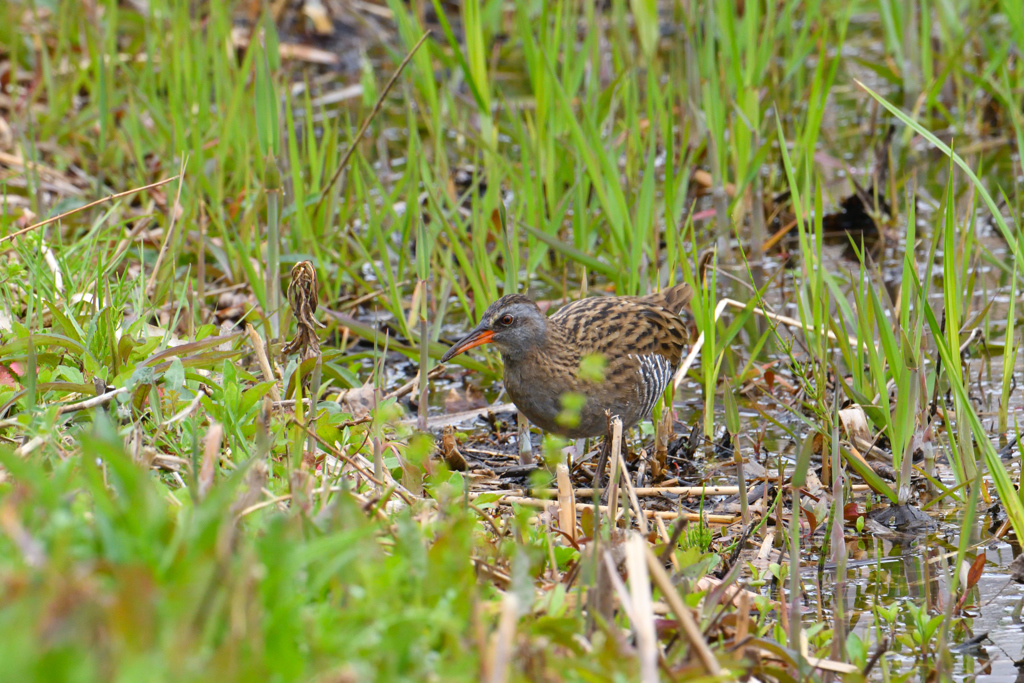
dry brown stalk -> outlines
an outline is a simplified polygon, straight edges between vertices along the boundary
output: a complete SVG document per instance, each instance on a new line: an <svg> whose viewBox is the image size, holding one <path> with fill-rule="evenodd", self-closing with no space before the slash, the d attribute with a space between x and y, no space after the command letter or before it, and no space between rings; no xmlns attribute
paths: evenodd
<svg viewBox="0 0 1024 683"><path fill-rule="evenodd" d="M658 641L654 624L653 602L645 557L649 551L647 543L642 536L631 534L625 544L626 564L629 578L630 592L633 609L633 624L637 639L637 646L640 662L640 680L644 683L658 683Z"/></svg>
<svg viewBox="0 0 1024 683"><path fill-rule="evenodd" d="M269 392L271 399L276 402L281 400L280 391L277 386L277 379L267 356L264 344L262 339L256 330L252 325L247 323L246 330L252 345L263 375L266 381L273 383Z"/></svg>
<svg viewBox="0 0 1024 683"><path fill-rule="evenodd" d="M512 657L516 628L518 620L518 601L514 593L505 593L501 607L501 612L498 627L491 637L488 660L488 675L486 679L489 683L505 683L508 679L508 670Z"/></svg>
<svg viewBox="0 0 1024 683"><path fill-rule="evenodd" d="M621 448L618 456L620 463L620 470L622 474L622 480L625 486L629 500L637 517L637 524L641 533L646 537L648 529L644 513L639 503L629 472L626 468L622 459Z"/></svg>
<svg viewBox="0 0 1024 683"><path fill-rule="evenodd" d="M570 479L568 466L564 463L560 463L556 468L557 491L559 511L559 528L570 537L572 541L576 541L576 518L575 497Z"/></svg>
<svg viewBox="0 0 1024 683"><path fill-rule="evenodd" d="M708 524L730 525L739 520L738 516L730 515L687 513L681 513L673 511L661 511L643 510L644 516L648 519L660 518L667 520L682 518L687 521L697 522L702 520ZM519 496L503 495L497 504L510 504L514 503L525 506L544 509L556 504L555 500L534 498ZM593 504L581 503L577 502L574 507L579 513L588 510L593 510ZM481 495L495 493L494 491L480 492L471 492L468 497L472 500ZM598 507L602 513L609 513L609 506L603 505Z"/></svg>
<svg viewBox="0 0 1024 683"><path fill-rule="evenodd" d="M621 459L622 425L621 419L617 416L612 418L610 422L611 430L610 454L612 461L612 470L610 478L608 501L613 526L617 516L619 468Z"/></svg>
<svg viewBox="0 0 1024 683"><path fill-rule="evenodd" d="M361 475L379 487L383 490L387 488L385 484L355 460L325 441L318 435L312 431L305 425L293 419L290 422L295 425L308 436L316 440L320 447L338 459L343 461L355 469ZM402 489L400 488L393 491L404 499L406 504L412 505L414 499Z"/></svg>
<svg viewBox="0 0 1024 683"><path fill-rule="evenodd" d="M740 490L738 486L669 486L665 487L634 487L635 494L640 497L649 496L656 496L668 494L686 497L738 495ZM579 496L591 496L595 493L593 488L575 488L575 494ZM559 490L552 488L532 490L538 494L556 496ZM851 487L854 493L870 491L869 485L857 484ZM599 493L604 492L600 488Z"/></svg>
<svg viewBox="0 0 1024 683"><path fill-rule="evenodd" d="M693 649L706 673L710 676L719 676L721 672L721 667L704 638L692 614L678 593L667 572L649 547L645 547L645 551L648 569L655 584L662 593L679 622L682 628L682 633Z"/></svg>

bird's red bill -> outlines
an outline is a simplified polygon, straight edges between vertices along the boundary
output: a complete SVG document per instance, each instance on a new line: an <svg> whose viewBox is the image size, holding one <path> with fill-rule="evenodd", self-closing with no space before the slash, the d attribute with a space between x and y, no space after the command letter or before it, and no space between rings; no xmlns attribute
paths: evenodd
<svg viewBox="0 0 1024 683"><path fill-rule="evenodd" d="M442 358L442 362L446 362L450 359L472 348L489 343L491 342L494 334L492 330L481 330L472 332L454 345L446 352Z"/></svg>

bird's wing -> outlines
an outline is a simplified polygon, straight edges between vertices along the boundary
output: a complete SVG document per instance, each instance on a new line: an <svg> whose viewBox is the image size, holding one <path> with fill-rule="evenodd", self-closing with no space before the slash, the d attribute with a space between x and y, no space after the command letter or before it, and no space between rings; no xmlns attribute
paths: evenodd
<svg viewBox="0 0 1024 683"><path fill-rule="evenodd" d="M644 395L637 397L645 404L653 404L664 390L680 361L687 334L684 322L678 315L662 306L639 298L607 297L596 297L570 303L558 311L550 319L565 338L566 347L574 350L574 359L568 359L578 365L587 355L598 355L604 359L604 381L611 384L636 387ZM637 372L644 381L637 383Z"/></svg>
<svg viewBox="0 0 1024 683"><path fill-rule="evenodd" d="M684 322L676 313L659 304L640 297L594 297L573 302L559 309L549 320L559 328L569 346L579 349L582 355L598 353L606 355L609 362L623 350L640 355L658 354L667 358L674 366L678 364L688 335Z"/></svg>

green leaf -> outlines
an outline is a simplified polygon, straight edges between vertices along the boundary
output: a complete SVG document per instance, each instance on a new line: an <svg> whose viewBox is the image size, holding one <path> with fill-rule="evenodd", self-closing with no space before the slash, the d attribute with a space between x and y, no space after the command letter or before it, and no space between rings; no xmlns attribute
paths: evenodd
<svg viewBox="0 0 1024 683"><path fill-rule="evenodd" d="M46 303L49 311L54 319L60 326L65 335L70 339L80 344L82 343L81 331L78 325L71 320L60 308L48 300Z"/></svg>
<svg viewBox="0 0 1024 683"><path fill-rule="evenodd" d="M147 366L140 366L131 375L128 381L125 385L125 389L132 390L141 385L153 384L155 380L155 373L154 368Z"/></svg>
<svg viewBox="0 0 1024 683"><path fill-rule="evenodd" d="M805 484L812 454L814 450L814 440L818 432L810 431L805 437L800 451L798 457L792 479L792 486L796 489L802 488Z"/></svg>
<svg viewBox="0 0 1024 683"><path fill-rule="evenodd" d="M998 494L1017 537L1024 538L1024 505L1003 463L991 442L975 410L960 376L956 373L947 373L946 376L958 402L957 419L967 420L978 447L981 451ZM954 355L942 333L939 323L930 307L926 305L923 309L941 358L945 368L954 367ZM959 360L958 350L955 359Z"/></svg>
<svg viewBox="0 0 1024 683"><path fill-rule="evenodd" d="M527 225L520 226L530 235L550 246L563 255L575 262L585 266L590 271L599 273L616 280L620 275L618 270L609 264L589 255L578 249L561 241L557 237Z"/></svg>
<svg viewBox="0 0 1024 683"><path fill-rule="evenodd" d="M280 148L279 103L273 81L269 54L271 50L277 55L276 30L267 12L263 24L264 41L260 41L254 38L254 44L257 51L255 94L255 115L260 153L264 158L270 155L280 157Z"/></svg>
<svg viewBox="0 0 1024 683"><path fill-rule="evenodd" d="M179 390L184 386L185 376L185 372L184 367L180 359L176 357L171 362L167 370L164 372L163 381L165 388L173 390Z"/></svg>
<svg viewBox="0 0 1024 683"><path fill-rule="evenodd" d="M884 496L894 505L898 504L898 496L880 476L861 458L854 455L845 447L841 447L841 452L845 461L863 478L874 491Z"/></svg>
<svg viewBox="0 0 1024 683"><path fill-rule="evenodd" d="M655 54L660 36L660 30L657 0L631 0L630 4L634 18L634 22L644 56L649 63Z"/></svg>
<svg viewBox="0 0 1024 683"><path fill-rule="evenodd" d="M275 382L263 382L252 387L243 392L241 401L239 407L240 414L244 417L255 407L256 403L269 393L275 384Z"/></svg>
<svg viewBox="0 0 1024 683"><path fill-rule="evenodd" d="M739 448L735 443L735 439L740 430L740 420L738 407L733 389L730 383L727 380L724 384L723 392L725 416L727 429L733 438L734 448Z"/></svg>

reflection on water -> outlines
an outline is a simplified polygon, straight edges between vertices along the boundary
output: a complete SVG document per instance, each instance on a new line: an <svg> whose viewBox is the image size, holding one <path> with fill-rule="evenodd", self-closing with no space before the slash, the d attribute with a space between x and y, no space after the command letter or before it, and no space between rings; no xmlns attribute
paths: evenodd
<svg viewBox="0 0 1024 683"><path fill-rule="evenodd" d="M944 596L948 595L952 565L955 560L960 526L957 519L950 517L943 521L938 532L916 538L889 539L879 536L868 536L846 541L849 560L845 582L837 582L833 571L826 570L820 577L805 570L804 587L808 604L807 627L818 621L813 606L820 598L823 611L828 617L835 613L840 595L835 589L840 587L847 634L850 630L868 643L871 653L883 636L889 639L888 664L892 673L914 671L919 646L910 647L915 632L913 611L906 604L927 608L928 618L945 613ZM995 541L976 549L986 554L985 568L977 584L967 592L962 604L962 618L950 631L951 649L956 676L978 675L977 681L1004 682L1024 680L1014 661L1024 660L1024 622L1019 613L1024 594L1024 586L1011 581L1007 568L1021 548ZM974 538L989 538L990 519L984 518L976 525ZM884 615L895 607L893 623ZM873 678L882 680L881 669L875 668Z"/></svg>

